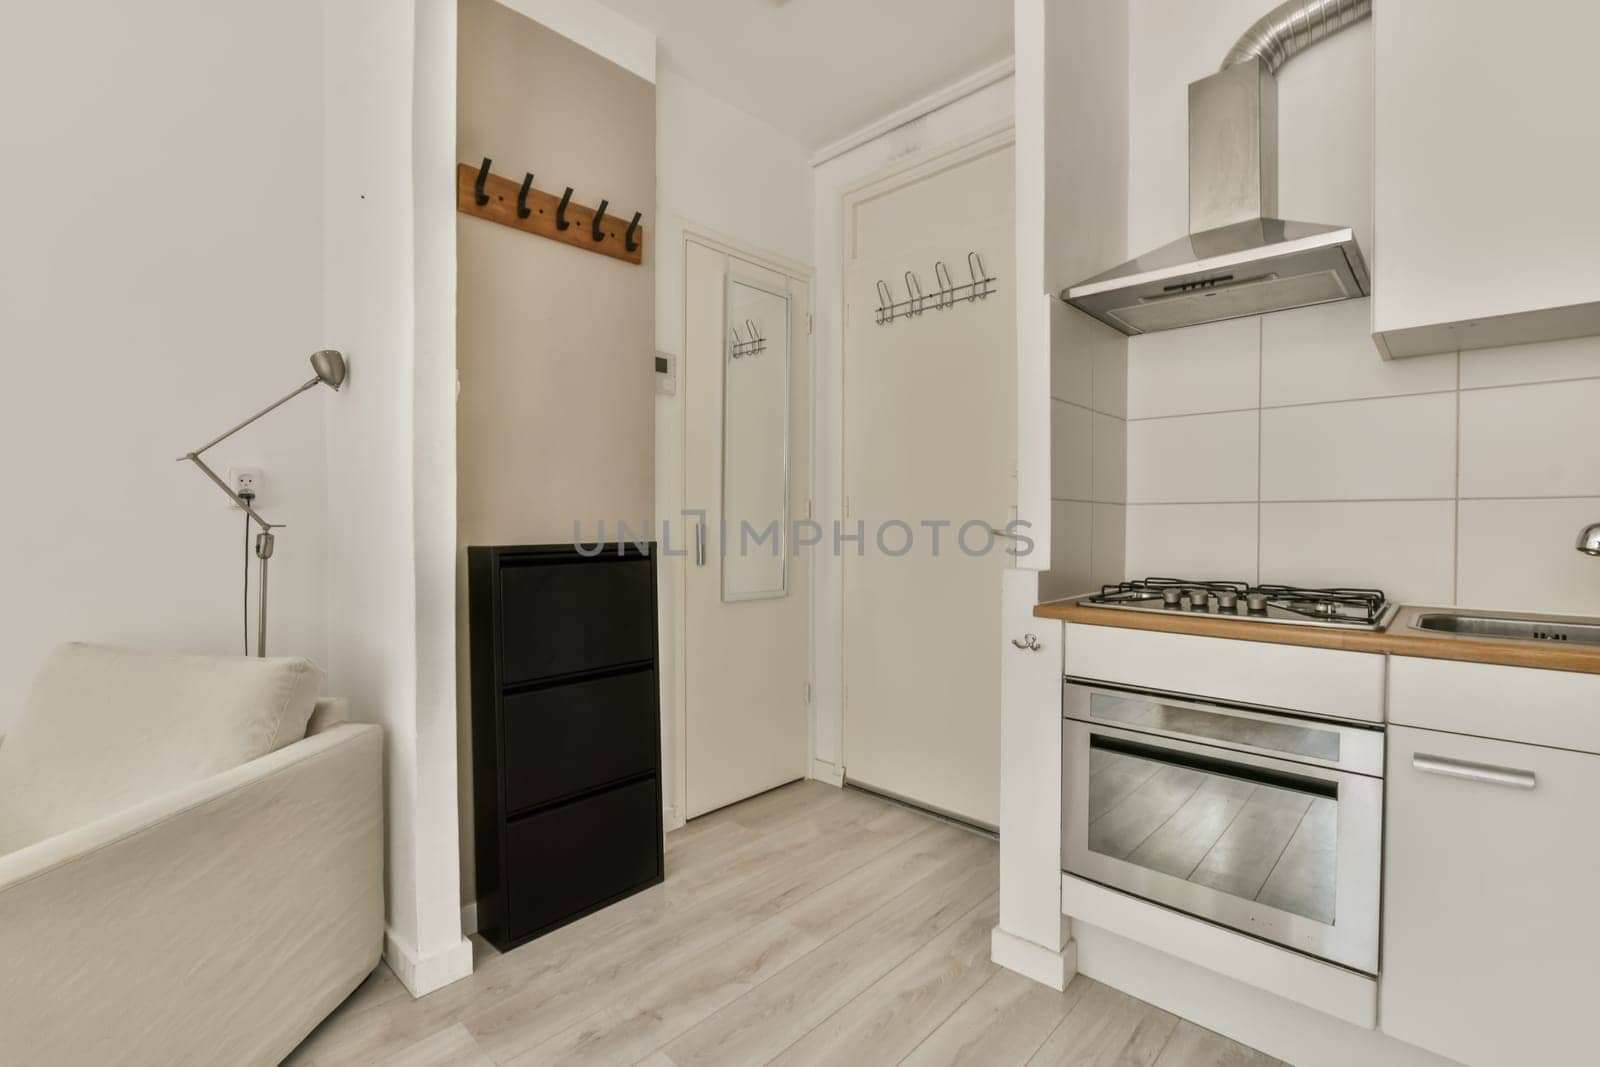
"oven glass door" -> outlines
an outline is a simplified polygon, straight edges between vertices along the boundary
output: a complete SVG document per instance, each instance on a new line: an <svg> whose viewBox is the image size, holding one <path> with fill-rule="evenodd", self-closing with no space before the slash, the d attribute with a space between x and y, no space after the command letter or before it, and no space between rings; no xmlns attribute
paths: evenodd
<svg viewBox="0 0 1600 1067"><path fill-rule="evenodd" d="M1244 732L1259 741L1311 749L1306 764L1152 733L1068 719L1064 724L1064 869L1071 873L1368 973L1376 973L1382 780L1322 766L1342 739L1337 727L1324 736L1314 725L1243 720L1236 731L1207 719L1199 720L1202 731ZM1164 721L1213 713L1225 721L1228 712L1170 708Z"/></svg>

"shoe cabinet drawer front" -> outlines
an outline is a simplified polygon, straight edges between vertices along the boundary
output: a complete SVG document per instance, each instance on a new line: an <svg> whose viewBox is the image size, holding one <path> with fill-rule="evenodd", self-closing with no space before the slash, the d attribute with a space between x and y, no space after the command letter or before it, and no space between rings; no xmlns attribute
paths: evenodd
<svg viewBox="0 0 1600 1067"><path fill-rule="evenodd" d="M655 770L658 759L657 720L658 699L656 671L644 669L524 692L504 698L505 805L511 815L542 804Z"/></svg>
<svg viewBox="0 0 1600 1067"><path fill-rule="evenodd" d="M1368 722L1384 722L1385 656L1378 654L1069 623L1065 640L1065 673L1071 677Z"/></svg>
<svg viewBox="0 0 1600 1067"><path fill-rule="evenodd" d="M655 630L653 568L648 559L603 557L591 559L528 562L506 565L501 578L501 682L509 685L651 661L655 658Z"/></svg>
<svg viewBox="0 0 1600 1067"><path fill-rule="evenodd" d="M508 926L511 939L520 940L588 913L662 878L659 843L662 827L659 812L659 781L653 777L509 821L507 827Z"/></svg>

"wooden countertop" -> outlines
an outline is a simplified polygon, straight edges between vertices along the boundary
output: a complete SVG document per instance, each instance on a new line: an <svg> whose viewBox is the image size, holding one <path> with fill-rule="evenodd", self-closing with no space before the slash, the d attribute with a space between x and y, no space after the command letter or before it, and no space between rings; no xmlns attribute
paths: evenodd
<svg viewBox="0 0 1600 1067"><path fill-rule="evenodd" d="M1432 611L1458 610L1402 606L1385 631L1344 630L1314 626L1278 624L1186 614L1130 611L1083 605L1071 599L1041 603L1034 610L1034 616L1081 624L1383 654L1600 674L1600 647L1479 637L1417 630L1410 625L1419 614Z"/></svg>

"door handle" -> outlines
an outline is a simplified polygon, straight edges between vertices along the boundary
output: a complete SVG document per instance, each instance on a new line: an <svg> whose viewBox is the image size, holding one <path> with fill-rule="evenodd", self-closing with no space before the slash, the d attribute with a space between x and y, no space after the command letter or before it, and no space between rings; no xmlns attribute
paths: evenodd
<svg viewBox="0 0 1600 1067"><path fill-rule="evenodd" d="M696 564L701 567L705 567L705 547L704 524L700 523L695 526L695 544Z"/></svg>
<svg viewBox="0 0 1600 1067"><path fill-rule="evenodd" d="M1475 782L1528 790L1536 789L1537 781L1536 774L1530 771L1459 760L1416 752L1412 758L1412 765L1415 770L1425 773L1457 778Z"/></svg>
<svg viewBox="0 0 1600 1067"><path fill-rule="evenodd" d="M1025 633L1022 638L1012 638L1011 643L1018 649L1030 651L1040 651L1043 647L1037 636L1032 633Z"/></svg>

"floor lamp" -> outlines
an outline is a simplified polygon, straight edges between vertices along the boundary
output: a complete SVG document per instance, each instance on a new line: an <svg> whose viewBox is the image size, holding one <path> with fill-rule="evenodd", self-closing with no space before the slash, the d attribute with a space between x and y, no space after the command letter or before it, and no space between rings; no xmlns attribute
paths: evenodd
<svg viewBox="0 0 1600 1067"><path fill-rule="evenodd" d="M250 500L242 496L200 458L205 452L299 395L321 384L329 385L336 393L346 379L347 365L341 353L334 350L319 350L310 357L315 376L286 395L195 450L179 457L179 462L190 461L233 501L259 528L254 544L256 557L259 561L259 594L256 656L264 657L266 652L268 564L275 547L274 529L281 528L283 524L272 524L255 511Z"/></svg>

